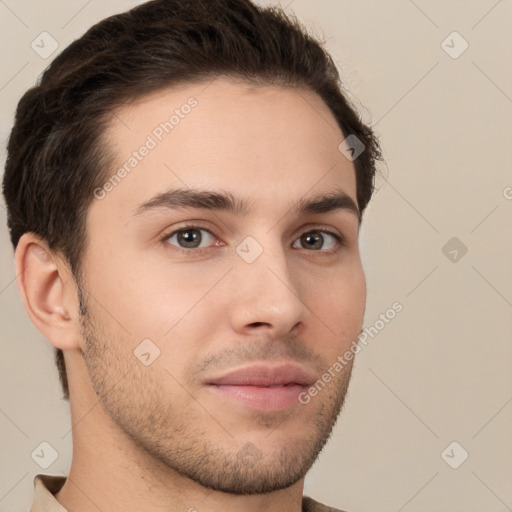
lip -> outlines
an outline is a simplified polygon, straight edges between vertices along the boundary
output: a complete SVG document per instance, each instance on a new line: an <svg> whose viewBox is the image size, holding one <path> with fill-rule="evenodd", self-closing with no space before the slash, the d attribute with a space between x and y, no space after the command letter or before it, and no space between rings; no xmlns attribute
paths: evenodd
<svg viewBox="0 0 512 512"><path fill-rule="evenodd" d="M287 363L277 365L257 364L232 370L221 376L209 379L205 383L209 389L225 398L230 399L255 409L268 412L282 410L299 403L299 395L314 383L315 379L309 372L294 364Z"/></svg>

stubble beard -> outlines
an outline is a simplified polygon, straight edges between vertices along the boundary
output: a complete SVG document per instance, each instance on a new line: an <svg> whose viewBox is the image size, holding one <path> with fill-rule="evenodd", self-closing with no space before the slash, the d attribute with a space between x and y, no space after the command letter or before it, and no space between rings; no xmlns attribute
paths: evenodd
<svg viewBox="0 0 512 512"><path fill-rule="evenodd" d="M299 437L281 418L278 423L271 414L255 414L254 420L269 427L268 439L280 434L285 441L278 450L271 452L262 444L260 449L257 443L243 441L244 432L224 432L220 426L223 414L216 420L190 397L185 408L182 401L177 408L162 396L162 382L154 377L169 378L172 382L172 376L164 371L158 374L148 367L143 367L128 350L118 354L115 347L123 347L122 333L108 332L105 324L98 324L99 316L93 313L79 286L80 315L84 345L83 356L93 388L104 410L132 445L141 453L140 459L132 461L143 468L145 473L158 470L158 479L169 469L209 489L240 495L268 493L290 487L305 476L328 441L344 403L352 371L352 362L346 365L343 372L306 405L301 405L290 413L300 414L302 407L317 406L315 416L307 415ZM150 460L153 464L144 464L142 460Z"/></svg>

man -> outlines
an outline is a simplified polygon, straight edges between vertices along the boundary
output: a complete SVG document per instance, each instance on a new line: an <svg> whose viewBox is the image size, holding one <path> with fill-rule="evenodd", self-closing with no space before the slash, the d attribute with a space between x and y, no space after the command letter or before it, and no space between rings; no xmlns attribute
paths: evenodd
<svg viewBox="0 0 512 512"><path fill-rule="evenodd" d="M70 399L73 434L73 458L69 476L37 475L33 511L285 511L334 511L303 495L304 478L328 439L343 404L354 359L338 360L352 349L363 324L366 290L358 243L361 216L372 195L376 161L380 156L378 142L344 98L335 66L320 44L279 10L258 8L247 0L195 1L157 0L99 22L58 56L39 81L20 101L8 147L4 186L20 292L30 319L56 349L56 359L65 397Z"/></svg>

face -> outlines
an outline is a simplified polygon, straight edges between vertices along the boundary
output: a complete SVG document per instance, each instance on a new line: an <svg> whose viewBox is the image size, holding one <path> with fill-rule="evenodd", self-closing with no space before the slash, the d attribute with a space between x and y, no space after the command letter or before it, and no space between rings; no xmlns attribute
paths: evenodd
<svg viewBox="0 0 512 512"><path fill-rule="evenodd" d="M83 259L82 300L82 349L90 380L90 393L96 394L121 435L156 460L204 486L232 493L263 493L287 487L304 477L328 438L343 403L350 376L351 363L334 373L305 404L304 395L350 346L361 330L365 304L365 281L359 253L355 174L353 164L337 150L343 136L328 108L315 93L268 86L256 87L219 79L209 84L192 84L153 94L118 111L104 138L117 156L107 182L96 191L87 218L88 240Z"/></svg>

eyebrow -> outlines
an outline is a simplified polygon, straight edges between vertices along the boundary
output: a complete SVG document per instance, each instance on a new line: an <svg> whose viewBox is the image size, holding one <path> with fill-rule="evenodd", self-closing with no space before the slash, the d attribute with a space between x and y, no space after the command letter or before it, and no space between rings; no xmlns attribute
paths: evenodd
<svg viewBox="0 0 512 512"><path fill-rule="evenodd" d="M240 216L248 215L251 211L247 200L237 198L227 191L214 191L180 188L161 193L136 207L134 215L139 215L145 212L161 208L170 209L193 208L228 212ZM291 213L298 215L326 213L338 210L345 210L356 215L359 221L361 220L359 209L353 199L340 189L332 192L307 198L302 198L291 208Z"/></svg>

